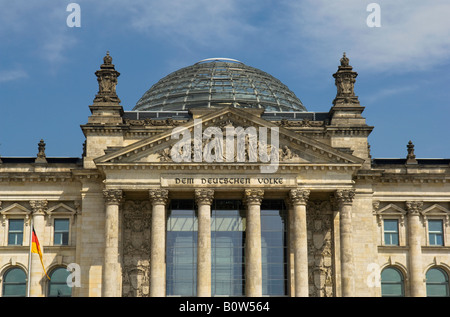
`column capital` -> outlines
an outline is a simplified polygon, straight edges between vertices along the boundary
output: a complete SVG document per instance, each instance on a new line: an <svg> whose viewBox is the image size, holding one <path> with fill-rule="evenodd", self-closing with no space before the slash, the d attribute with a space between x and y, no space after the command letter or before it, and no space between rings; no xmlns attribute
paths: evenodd
<svg viewBox="0 0 450 317"><path fill-rule="evenodd" d="M306 205L309 199L310 191L311 190L303 189L293 189L289 191L289 197L290 203L294 204Z"/></svg>
<svg viewBox="0 0 450 317"><path fill-rule="evenodd" d="M336 191L334 196L336 200L339 204L350 205L352 204L355 193L355 190L353 189L348 189L350 190L344 189L346 190L338 190Z"/></svg>
<svg viewBox="0 0 450 317"><path fill-rule="evenodd" d="M423 202L421 201L407 201L406 204L406 206L408 214L412 215L416 215L419 216L422 210L423 206Z"/></svg>
<svg viewBox="0 0 450 317"><path fill-rule="evenodd" d="M260 189L246 189L244 195L244 201L246 205L256 204L260 205L264 195L264 190Z"/></svg>
<svg viewBox="0 0 450 317"><path fill-rule="evenodd" d="M106 203L109 204L120 204L123 198L123 191L119 189L106 189L104 190L103 191L103 195Z"/></svg>
<svg viewBox="0 0 450 317"><path fill-rule="evenodd" d="M34 215L43 215L45 214L47 210L48 202L47 200L33 200L29 202L32 209L33 216Z"/></svg>
<svg viewBox="0 0 450 317"><path fill-rule="evenodd" d="M214 190L210 189L195 189L195 198L197 205L211 205L213 201L214 197Z"/></svg>
<svg viewBox="0 0 450 317"><path fill-rule="evenodd" d="M169 191L166 189L150 189L149 191L149 195L151 200L153 204L161 204L166 205L168 200L168 195Z"/></svg>

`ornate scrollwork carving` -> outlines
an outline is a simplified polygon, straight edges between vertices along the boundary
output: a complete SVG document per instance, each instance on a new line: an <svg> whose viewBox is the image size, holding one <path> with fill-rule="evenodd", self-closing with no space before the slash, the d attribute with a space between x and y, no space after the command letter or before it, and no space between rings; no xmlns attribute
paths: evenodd
<svg viewBox="0 0 450 317"><path fill-rule="evenodd" d="M291 189L289 193L289 197L292 204L307 204L309 198L310 192L310 190L304 189Z"/></svg>
<svg viewBox="0 0 450 317"><path fill-rule="evenodd" d="M168 190L166 189L153 189L149 190L149 195L151 200L153 204L161 204L166 205L168 200Z"/></svg>
<svg viewBox="0 0 450 317"><path fill-rule="evenodd" d="M355 191L354 189L350 189L348 190L337 190L335 193L335 197L336 201L340 204L352 204L354 196L355 196Z"/></svg>
<svg viewBox="0 0 450 317"><path fill-rule="evenodd" d="M150 254L150 239L151 217L151 205L149 201L132 201L126 200L123 205L123 266L122 273L123 277L122 288L122 296L127 297L144 297L149 296Z"/></svg>
<svg viewBox="0 0 450 317"><path fill-rule="evenodd" d="M122 202L123 198L123 191L118 189L111 189L107 190L103 190L103 195L106 203L109 204L119 204Z"/></svg>
<svg viewBox="0 0 450 317"><path fill-rule="evenodd" d="M332 208L329 201L309 201L307 205L308 250L308 262L309 296L314 297L330 297L334 296L334 263L333 258L334 250L333 233Z"/></svg>
<svg viewBox="0 0 450 317"><path fill-rule="evenodd" d="M214 190L210 189L196 189L195 192L195 197L197 205L211 205L214 198Z"/></svg>
<svg viewBox="0 0 450 317"><path fill-rule="evenodd" d="M423 202L421 201L407 201L406 203L406 207L409 214L416 215L420 215L421 212L423 207Z"/></svg>
<svg viewBox="0 0 450 317"><path fill-rule="evenodd" d="M46 200L33 200L29 202L33 212L33 214L45 214L47 210L48 206L48 201Z"/></svg>
<svg viewBox="0 0 450 317"><path fill-rule="evenodd" d="M261 204L264 194L264 190L260 189L246 189L244 194L244 198L245 204L249 205L252 204Z"/></svg>

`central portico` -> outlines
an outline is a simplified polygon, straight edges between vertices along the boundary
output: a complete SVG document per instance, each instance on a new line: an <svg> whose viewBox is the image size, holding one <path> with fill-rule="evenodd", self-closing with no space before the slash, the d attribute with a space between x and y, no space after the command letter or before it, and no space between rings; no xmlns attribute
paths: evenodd
<svg viewBox="0 0 450 317"><path fill-rule="evenodd" d="M177 139L172 138L173 128L111 152L93 161L103 174L106 196L115 193L121 197L109 203L107 209L119 219L128 216L120 213L147 213L149 224L149 241L142 241L150 246L142 257L147 257L147 265L140 264L147 281L137 279L133 287L145 289L146 284L150 296L182 295L201 296L223 295L254 296L271 295L269 289L277 290L276 295L308 296L310 289L310 276L308 258L307 206L310 201L325 208L323 212L329 216L327 232L321 234L322 241L314 242L321 247L325 242L325 235L333 246L333 253L328 255L329 269L341 271L342 280L328 281L330 292L337 292L336 286L342 284L342 293L350 295L353 288L346 281L352 274L352 259L351 254L341 261L341 256L347 248L347 237L351 220L349 216L354 191L352 179L355 173L363 164L364 160L283 128L261 118L261 112L226 107L219 110L192 109L193 118L202 119L203 127L217 127L224 129L229 126L276 128L279 134L279 147L277 168L268 174L261 171L262 162L248 162L249 156L242 162L173 162L169 154ZM225 257L218 254L221 248L213 245L221 242L216 237L229 230L236 230L240 236L238 244L222 246L223 252L236 253L239 247L242 252L237 267L232 263L224 264ZM126 266L128 254L126 248L121 252L118 247L116 254L107 249L104 263L116 262L116 267L110 274L117 274L117 279L127 277ZM176 294L177 289L184 289L170 276L174 272L179 275L182 270L196 287L191 293ZM187 233L189 237L179 244L189 244L192 253L182 255L183 248L169 242L172 232L177 232L178 240ZM120 233L117 228L106 223L105 230L111 244L119 247ZM272 247L265 241L263 223L280 244ZM104 286L104 294L121 294L120 282ZM276 268L271 271L272 259L267 253L276 249L280 256ZM195 122L189 121L175 126L193 131ZM270 274L274 274L274 286L265 285L263 290L263 281L270 280ZM134 210L128 205L138 203L149 210ZM127 290L132 287L133 281L121 282ZM215 139L203 139L202 149ZM249 153L250 141L245 142L245 153ZM178 209L175 204L184 204L190 207ZM277 231L271 232L273 223L278 223ZM178 215L182 211L192 211L189 215ZM223 286L224 280L231 281L232 285ZM323 278L321 270L314 279ZM318 283L325 289L325 280ZM222 266L229 272L219 272ZM183 225L177 224L174 219L182 221ZM336 238L339 243L340 249L336 249ZM240 281L232 281L237 275ZM130 236L137 233L129 231ZM230 290L229 294L221 292ZM223 225L226 220L229 226ZM234 206L223 209L227 205Z"/></svg>

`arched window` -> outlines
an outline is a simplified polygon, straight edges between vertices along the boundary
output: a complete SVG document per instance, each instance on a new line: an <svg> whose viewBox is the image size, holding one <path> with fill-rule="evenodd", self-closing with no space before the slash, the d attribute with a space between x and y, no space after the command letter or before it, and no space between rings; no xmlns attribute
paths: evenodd
<svg viewBox="0 0 450 317"><path fill-rule="evenodd" d="M15 267L5 272L3 278L3 282L2 295L5 297L26 297L26 274L21 268Z"/></svg>
<svg viewBox="0 0 450 317"><path fill-rule="evenodd" d="M446 297L450 296L449 293L449 280L448 276L446 272L439 268L430 268L426 274L426 281L427 297Z"/></svg>
<svg viewBox="0 0 450 317"><path fill-rule="evenodd" d="M70 297L72 293L72 288L67 285L67 279L70 273L66 268L59 267L51 271L49 275L50 278L48 290L48 297Z"/></svg>
<svg viewBox="0 0 450 317"><path fill-rule="evenodd" d="M381 273L381 295L384 297L404 297L404 281L403 274L396 268L389 267L384 269Z"/></svg>

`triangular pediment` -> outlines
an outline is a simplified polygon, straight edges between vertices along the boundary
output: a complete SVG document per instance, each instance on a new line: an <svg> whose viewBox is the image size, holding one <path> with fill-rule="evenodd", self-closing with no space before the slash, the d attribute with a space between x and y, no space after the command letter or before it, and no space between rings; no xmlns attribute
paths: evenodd
<svg viewBox="0 0 450 317"><path fill-rule="evenodd" d="M261 118L250 111L234 108L223 108L213 112L207 113L173 129L136 142L125 147L116 149L101 157L94 160L97 165L110 165L169 164L197 163L220 164L235 163L242 164L253 162L260 163L277 156L280 164L310 164L360 166L364 160L320 142L289 130ZM180 146L181 140L188 135L190 142L185 142L185 147ZM173 157L179 152L183 160ZM239 141L238 137L246 137ZM213 159L208 161L212 153ZM268 154L265 158L264 153Z"/></svg>
<svg viewBox="0 0 450 317"><path fill-rule="evenodd" d="M447 218L450 214L450 211L446 208L438 204L434 204L429 207L423 210L422 213L425 216L447 216Z"/></svg>

